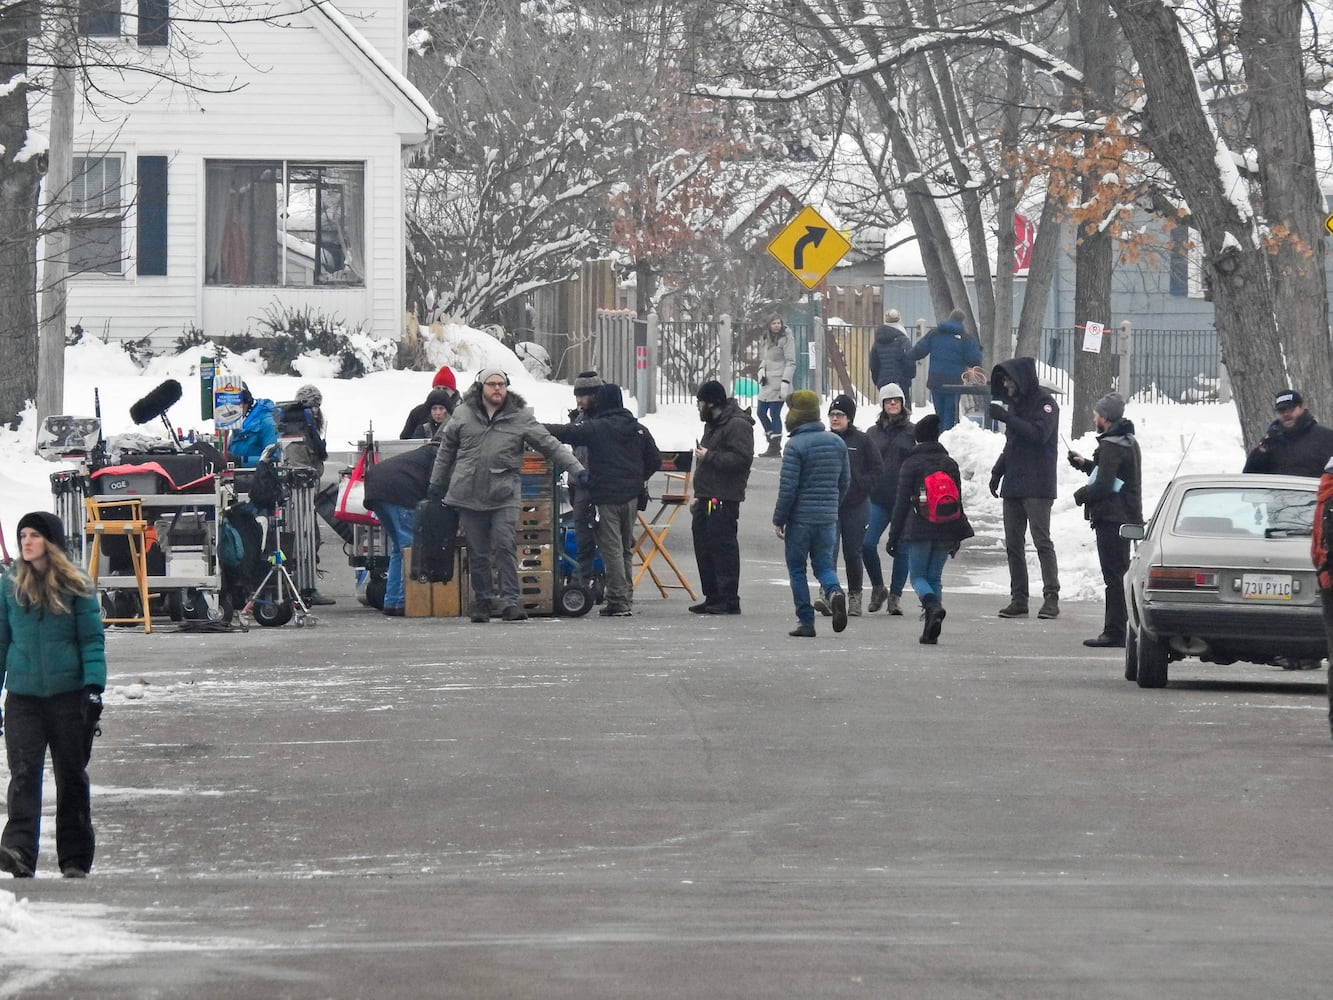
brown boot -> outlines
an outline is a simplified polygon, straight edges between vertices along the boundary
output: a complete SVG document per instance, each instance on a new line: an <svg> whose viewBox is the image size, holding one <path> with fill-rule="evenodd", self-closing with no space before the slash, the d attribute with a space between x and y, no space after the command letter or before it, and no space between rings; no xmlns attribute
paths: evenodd
<svg viewBox="0 0 1333 1000"><path fill-rule="evenodd" d="M868 607L868 613L874 613L880 611L885 605L889 598L889 594L887 588L883 585L873 586Z"/></svg>
<svg viewBox="0 0 1333 1000"><path fill-rule="evenodd" d="M887 614L894 616L902 616L903 612L901 608L901 600L900 595L889 594L887 600Z"/></svg>
<svg viewBox="0 0 1333 1000"><path fill-rule="evenodd" d="M998 612L999 617L1006 618L1028 617L1029 612L1028 602L1024 599L1012 598L1009 604Z"/></svg>

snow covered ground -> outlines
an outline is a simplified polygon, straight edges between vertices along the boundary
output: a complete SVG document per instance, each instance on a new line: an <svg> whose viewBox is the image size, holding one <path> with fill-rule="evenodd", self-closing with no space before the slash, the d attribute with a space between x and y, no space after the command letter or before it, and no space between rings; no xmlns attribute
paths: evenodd
<svg viewBox="0 0 1333 1000"><path fill-rule="evenodd" d="M409 408L426 397L432 373L381 371L353 381L333 378L337 363L318 356L301 360L302 377L269 376L254 357L228 357L227 370L244 378L255 395L290 400L299 386L310 381L321 389L330 423L330 448L352 448L371 426L379 437L395 437ZM100 393L105 433L109 436L136 430L128 415L131 404L168 377L180 380L185 397L169 411L173 423L184 431L211 427L199 418L198 363L210 350L200 347L176 357L154 359L141 371L120 348L95 341L68 350L65 396L67 414L92 415L95 387ZM1244 458L1234 406L1214 404L1147 404L1131 401L1126 412L1136 425L1144 459L1145 510L1151 511L1174 472L1239 471ZM95 961L99 955L130 952L141 947L130 925L103 918L97 907L41 905L40 912L12 893L0 889L0 969L8 957L31 969L48 952ZM482 367L499 366L509 372L514 386L547 422L562 422L573 402L570 386L538 381L526 373L514 355L487 334L452 326L445 342L434 344L436 363L454 366L462 386ZM13 526L25 511L50 508L49 474L71 466L48 463L35 455L36 419L30 412L17 431L0 428L0 528L12 553L14 547ZM1086 479L1063 462L1059 461L1060 495L1055 504L1052 525L1058 551L1063 597L1068 600L1100 600L1102 587L1092 535L1071 495ZM989 473L1004 439L966 422L942 437L966 477L964 502L979 536L968 545L1000 549L1000 503L987 492ZM644 420L663 449L684 449L693 444L700 428L693 404L669 406ZM973 577L973 589L1007 594L1007 578L1002 565ZM7 975L0 984L0 997L17 996L24 989L23 974ZM1090 456L1095 445L1092 435L1073 442L1074 449ZM873 405L865 405L856 425L867 428L875 416ZM1062 436L1069 441L1070 413L1062 412ZM138 430L159 435L161 424L149 423ZM770 512L752 508L745 516L766 518Z"/></svg>

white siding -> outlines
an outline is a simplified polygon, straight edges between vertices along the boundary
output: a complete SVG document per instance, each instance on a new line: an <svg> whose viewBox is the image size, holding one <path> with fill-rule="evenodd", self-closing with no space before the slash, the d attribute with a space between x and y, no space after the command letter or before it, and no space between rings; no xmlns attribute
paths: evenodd
<svg viewBox="0 0 1333 1000"><path fill-rule="evenodd" d="M191 324L211 334L239 333L276 301L291 306L307 306L353 323L364 322L382 337L399 335L405 294L400 131L411 128L411 120L385 80L340 35L312 26L315 13L292 17L285 26L249 23L226 28L191 26L188 58L176 48L184 39L173 36L173 52L137 52L132 41L120 42L131 57L143 57L179 69L186 64L204 91L160 81L135 105L102 102L76 119L76 150L94 148L126 155L126 181L132 184L137 155L168 156L168 276L139 278L134 269L135 218L132 210L126 221L127 273L122 277L80 277L70 282L68 316L91 333L124 340L153 335L155 346L167 347ZM365 163L367 284L365 289L203 288L204 164L209 159L315 160ZM107 81L108 88L123 92L151 81L147 76L131 74ZM232 93L212 93L234 80L241 88Z"/></svg>

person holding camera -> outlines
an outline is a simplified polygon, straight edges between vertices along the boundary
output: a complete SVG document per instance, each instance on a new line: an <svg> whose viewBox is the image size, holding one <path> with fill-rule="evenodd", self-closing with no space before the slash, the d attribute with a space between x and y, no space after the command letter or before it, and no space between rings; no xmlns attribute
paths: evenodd
<svg viewBox="0 0 1333 1000"><path fill-rule="evenodd" d="M99 602L93 581L64 554L65 534L61 519L51 512L37 511L26 514L18 521L19 556L0 581L0 685L8 691L2 720L9 772L7 821L0 837L0 869L17 878L32 877L37 866L44 762L49 751L56 786L56 844L58 865L65 878L85 878L91 869L95 850L87 769L102 707L101 697L106 681L105 639Z"/></svg>
<svg viewBox="0 0 1333 1000"><path fill-rule="evenodd" d="M589 475L587 494L597 513L596 536L606 575L606 600L599 615L611 617L629 617L632 613L633 591L632 563L636 514L647 479L659 469L662 457L649 431L624 407L621 388L612 382L599 385L582 422L575 424L546 424L546 429L561 442L587 448Z"/></svg>

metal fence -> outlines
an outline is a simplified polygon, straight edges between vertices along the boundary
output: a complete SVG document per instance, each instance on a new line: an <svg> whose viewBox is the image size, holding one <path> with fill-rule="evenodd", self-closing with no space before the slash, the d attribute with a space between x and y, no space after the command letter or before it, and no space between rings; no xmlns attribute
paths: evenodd
<svg viewBox="0 0 1333 1000"><path fill-rule="evenodd" d="M1133 329L1128 332L1131 338L1129 385L1117 387L1123 396L1147 401L1198 402L1219 401L1224 398L1219 339L1216 330L1167 330ZM1047 328L1042 331L1040 360L1050 366L1056 386L1068 393L1076 352L1081 349L1083 331L1070 328ZM1107 333L1118 338L1120 331L1113 329Z"/></svg>

